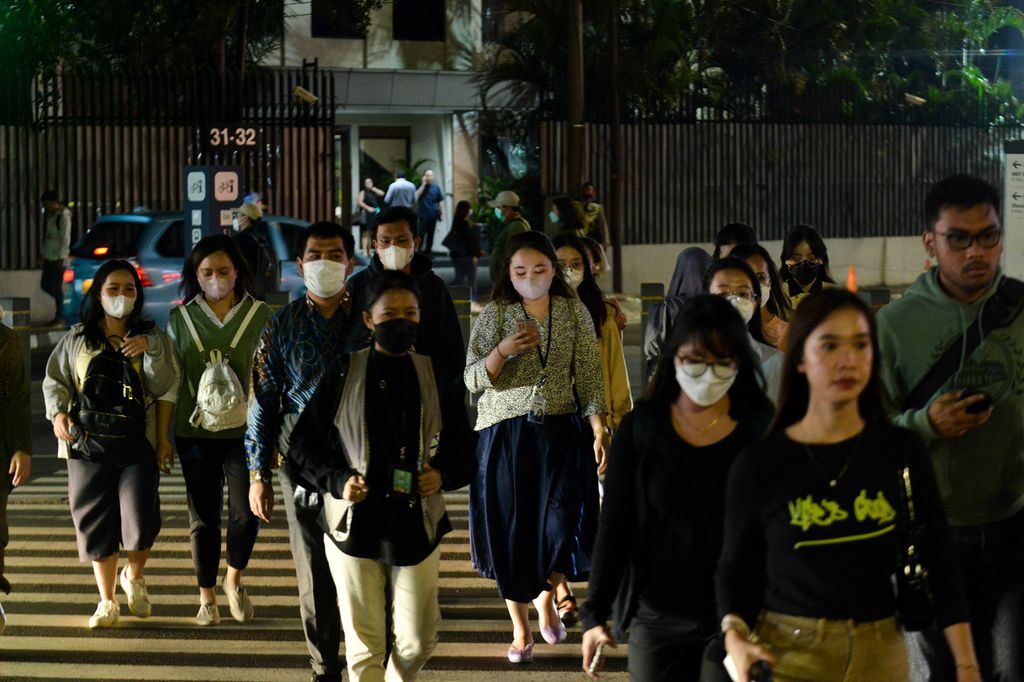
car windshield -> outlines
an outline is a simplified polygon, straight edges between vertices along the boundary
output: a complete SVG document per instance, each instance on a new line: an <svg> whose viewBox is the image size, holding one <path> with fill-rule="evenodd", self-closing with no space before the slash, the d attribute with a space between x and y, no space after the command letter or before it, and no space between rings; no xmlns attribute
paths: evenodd
<svg viewBox="0 0 1024 682"><path fill-rule="evenodd" d="M136 255L138 250L138 241L146 223L131 221L107 221L94 224L82 237L70 251L75 257L108 259L119 258L126 258Z"/></svg>

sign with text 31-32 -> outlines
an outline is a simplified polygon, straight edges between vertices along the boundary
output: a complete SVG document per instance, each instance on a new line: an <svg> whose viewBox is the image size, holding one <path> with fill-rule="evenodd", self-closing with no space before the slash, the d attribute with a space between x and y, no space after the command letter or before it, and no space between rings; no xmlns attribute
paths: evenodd
<svg viewBox="0 0 1024 682"><path fill-rule="evenodd" d="M235 166L185 166L185 182L184 210L185 218L185 252L189 253L195 244L208 235L225 233L231 230L233 212L241 205L245 185L244 168Z"/></svg>

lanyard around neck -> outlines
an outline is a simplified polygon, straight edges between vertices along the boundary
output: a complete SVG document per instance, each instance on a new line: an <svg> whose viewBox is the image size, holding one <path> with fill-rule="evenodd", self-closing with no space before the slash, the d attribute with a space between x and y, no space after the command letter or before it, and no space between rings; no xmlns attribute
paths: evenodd
<svg viewBox="0 0 1024 682"><path fill-rule="evenodd" d="M554 298L549 296L549 300L547 322L547 342L545 351L542 355L539 344L535 349L543 371L545 370L550 353L553 334L552 319L553 304ZM521 308L528 319L531 319L525 305L520 301Z"/></svg>

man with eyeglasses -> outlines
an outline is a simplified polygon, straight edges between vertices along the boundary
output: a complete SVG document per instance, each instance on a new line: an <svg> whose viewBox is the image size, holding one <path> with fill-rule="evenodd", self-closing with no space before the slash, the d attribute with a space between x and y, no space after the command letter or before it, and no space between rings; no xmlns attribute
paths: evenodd
<svg viewBox="0 0 1024 682"><path fill-rule="evenodd" d="M1024 315L1019 314L1024 298L1024 284L1001 274L1002 238L998 192L985 180L963 175L946 178L931 187L925 202L927 226L922 239L928 255L937 263L915 281L900 300L884 308L878 315L883 381L896 411L895 422L920 434L928 444L943 502L951 525L972 621L972 632L981 671L973 670L969 662L953 660L938 628L910 634L907 639L913 680L939 681L965 679L1024 680ZM927 560L946 563L955 557L932 556Z"/></svg>

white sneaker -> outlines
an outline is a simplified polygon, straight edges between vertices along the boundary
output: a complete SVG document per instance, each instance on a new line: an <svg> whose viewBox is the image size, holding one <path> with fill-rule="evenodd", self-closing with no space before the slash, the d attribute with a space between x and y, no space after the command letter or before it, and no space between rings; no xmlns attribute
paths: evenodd
<svg viewBox="0 0 1024 682"><path fill-rule="evenodd" d="M244 623L252 619L254 614L254 608L250 599L244 586L240 586L236 589L227 588L226 584L223 588L229 603L230 612L235 620L241 623Z"/></svg>
<svg viewBox="0 0 1024 682"><path fill-rule="evenodd" d="M208 602L201 605L196 617L196 623L201 626L218 625L220 621L219 611L217 606Z"/></svg>
<svg viewBox="0 0 1024 682"><path fill-rule="evenodd" d="M116 601L110 600L101 600L98 604L96 611L89 619L88 623L90 628L111 627L116 624L119 618L119 605Z"/></svg>
<svg viewBox="0 0 1024 682"><path fill-rule="evenodd" d="M130 612L138 618L146 618L151 615L152 607L144 579L138 579L130 580L127 576L128 566L126 565L120 574L120 584L127 598Z"/></svg>

